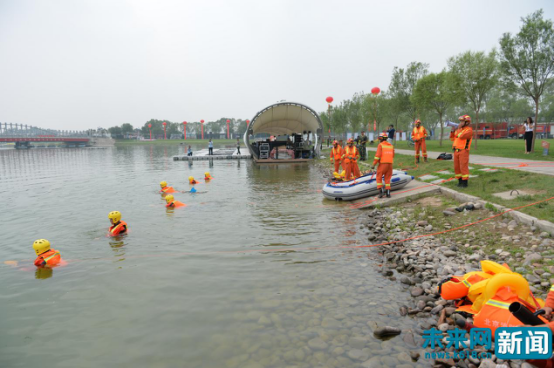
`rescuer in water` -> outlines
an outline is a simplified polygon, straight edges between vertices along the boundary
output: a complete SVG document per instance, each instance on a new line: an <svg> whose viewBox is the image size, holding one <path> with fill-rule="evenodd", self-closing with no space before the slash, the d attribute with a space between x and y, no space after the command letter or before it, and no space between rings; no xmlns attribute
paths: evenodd
<svg viewBox="0 0 554 368"><path fill-rule="evenodd" d="M210 173L209 172L205 172L205 180L208 181L212 179L214 178L210 175Z"/></svg>
<svg viewBox="0 0 554 368"><path fill-rule="evenodd" d="M167 195L165 198L167 203L166 206L168 208L176 208L185 206L187 205L179 201L175 200L173 195Z"/></svg>
<svg viewBox="0 0 554 368"><path fill-rule="evenodd" d="M196 184L198 183L194 178L193 176L189 176L189 184Z"/></svg>
<svg viewBox="0 0 554 368"><path fill-rule="evenodd" d="M160 193L165 194L174 193L175 191L173 187L168 186L168 183L165 181L160 182L160 184L161 189L160 192Z"/></svg>
<svg viewBox="0 0 554 368"><path fill-rule="evenodd" d="M45 239L37 239L33 244L33 248L38 256L34 262L34 265L38 267L49 267L58 265L61 261L61 257L59 251L52 249L49 241Z"/></svg>
<svg viewBox="0 0 554 368"><path fill-rule="evenodd" d="M115 236L123 234L127 232L127 223L123 221L121 221L121 213L118 211L113 211L108 214L108 218L109 218L112 225L109 229L109 236Z"/></svg>

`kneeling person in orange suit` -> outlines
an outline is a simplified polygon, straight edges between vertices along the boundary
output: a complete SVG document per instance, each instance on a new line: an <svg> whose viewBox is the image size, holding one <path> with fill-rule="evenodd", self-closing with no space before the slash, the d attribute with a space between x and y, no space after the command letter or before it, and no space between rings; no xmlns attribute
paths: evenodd
<svg viewBox="0 0 554 368"><path fill-rule="evenodd" d="M471 117L468 115L464 115L459 117L460 124L456 130L452 129L450 136L450 140L454 142L452 148L454 152L454 165L455 177L459 180L458 187L468 187L469 171L469 155L473 134L473 130L470 125L471 121Z"/></svg>
<svg viewBox="0 0 554 368"><path fill-rule="evenodd" d="M118 211L113 211L108 214L108 218L109 218L112 225L109 229L109 236L115 236L123 234L127 232L127 223L121 220L122 214Z"/></svg>
<svg viewBox="0 0 554 368"><path fill-rule="evenodd" d="M394 158L394 146L387 141L388 137L387 133L381 133L378 138L380 142L377 149L372 168L375 169L376 164L379 164L376 175L377 188L380 190L379 199L386 195L387 199L391 197L390 192L391 185L390 185L393 169L392 167ZM385 190L382 185L383 175L385 180Z"/></svg>
<svg viewBox="0 0 554 368"><path fill-rule="evenodd" d="M342 157L344 153L343 149L342 148L338 143L335 139L333 142L333 147L331 151L330 157L330 161L333 162L334 159L334 172L341 174L340 173L340 168Z"/></svg>
<svg viewBox="0 0 554 368"><path fill-rule="evenodd" d="M161 189L160 192L161 193L167 194L169 193L173 193L175 192L174 188L168 186L168 183L165 181L160 182L160 184Z"/></svg>
<svg viewBox="0 0 554 368"><path fill-rule="evenodd" d="M56 250L51 248L50 242L45 239L38 239L33 244L33 248L38 256L34 262L34 265L38 267L44 267L55 266L59 264L61 260L60 253Z"/></svg>
<svg viewBox="0 0 554 368"><path fill-rule="evenodd" d="M361 176L361 174L358 166L357 161L360 157L359 151L357 149L354 145L354 142L352 138L349 138L347 142L347 147L345 147L344 152L342 157L343 159L343 163L346 174L345 179L347 181L355 179Z"/></svg>
<svg viewBox="0 0 554 368"><path fill-rule="evenodd" d="M167 203L166 206L168 208L174 208L186 206L187 205L183 203L175 200L173 195L169 195L165 197Z"/></svg>

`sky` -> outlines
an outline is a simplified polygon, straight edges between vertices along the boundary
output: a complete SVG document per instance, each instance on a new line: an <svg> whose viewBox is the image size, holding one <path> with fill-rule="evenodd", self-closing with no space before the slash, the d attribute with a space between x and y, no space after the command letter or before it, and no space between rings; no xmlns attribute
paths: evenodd
<svg viewBox="0 0 554 368"><path fill-rule="evenodd" d="M251 119L258 111L280 100L300 102L318 111L326 111L325 97L332 96L337 103L361 91L369 92L373 87L388 88L393 67L405 67L412 61L429 63L431 72L439 72L446 67L447 59L465 51L491 51L504 32L517 33L521 25L520 18L542 8L547 19L554 19L554 0L393 0L389 1L267 0L126 0L0 0L0 121L55 129L78 130L119 125L127 122L138 128L151 119L163 119L176 122L212 121L221 118Z"/></svg>

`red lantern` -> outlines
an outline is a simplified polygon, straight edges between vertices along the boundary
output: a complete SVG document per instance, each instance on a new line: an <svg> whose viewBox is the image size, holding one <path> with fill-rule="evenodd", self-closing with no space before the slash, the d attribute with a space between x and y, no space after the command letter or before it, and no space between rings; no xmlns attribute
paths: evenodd
<svg viewBox="0 0 554 368"><path fill-rule="evenodd" d="M228 119L226 120L227 128L227 139L231 138L230 137L229 132L229 126L230 120Z"/></svg>
<svg viewBox="0 0 554 368"><path fill-rule="evenodd" d="M148 126L150 133L150 140L152 140L152 136L151 131L152 124L148 124Z"/></svg>
<svg viewBox="0 0 554 368"><path fill-rule="evenodd" d="M187 122L185 121L183 122L184 128L184 140L186 140L186 126Z"/></svg>
<svg viewBox="0 0 554 368"><path fill-rule="evenodd" d="M246 122L248 125L250 122L250 120L247 119Z"/></svg>
<svg viewBox="0 0 554 368"><path fill-rule="evenodd" d="M201 122L201 138L204 139L204 135L203 128L204 120L199 121Z"/></svg>
<svg viewBox="0 0 554 368"><path fill-rule="evenodd" d="M326 98L326 102L330 104L331 103L333 102L333 97L330 97L330 96Z"/></svg>
<svg viewBox="0 0 554 368"><path fill-rule="evenodd" d="M380 92L380 88L376 87L375 87L371 89L371 93L375 95L378 95Z"/></svg>
<svg viewBox="0 0 554 368"><path fill-rule="evenodd" d="M164 140L168 139L166 137L166 127L167 123L165 122L162 123L162 124L164 128Z"/></svg>

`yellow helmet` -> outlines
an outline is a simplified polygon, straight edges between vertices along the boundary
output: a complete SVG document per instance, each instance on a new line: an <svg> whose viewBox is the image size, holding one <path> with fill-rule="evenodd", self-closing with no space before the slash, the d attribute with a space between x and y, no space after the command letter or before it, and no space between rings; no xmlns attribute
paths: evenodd
<svg viewBox="0 0 554 368"><path fill-rule="evenodd" d="M109 213L108 216L109 219L112 219L114 224L120 221L121 219L121 213L118 211L113 211Z"/></svg>
<svg viewBox="0 0 554 368"><path fill-rule="evenodd" d="M165 181L161 181L160 184L161 188L163 188L167 186L167 182Z"/></svg>
<svg viewBox="0 0 554 368"><path fill-rule="evenodd" d="M190 182L194 181L194 177L193 176L189 176L188 181L189 179L189 183Z"/></svg>
<svg viewBox="0 0 554 368"><path fill-rule="evenodd" d="M37 255L39 255L49 250L51 245L49 241L45 239L37 239L33 244L33 248L35 251Z"/></svg>
<svg viewBox="0 0 554 368"><path fill-rule="evenodd" d="M208 172L203 173L205 174L205 177L209 177L210 175L210 173Z"/></svg>
<svg viewBox="0 0 554 368"><path fill-rule="evenodd" d="M167 203L171 203L174 199L174 196L172 195L167 195L165 198L165 199Z"/></svg>

